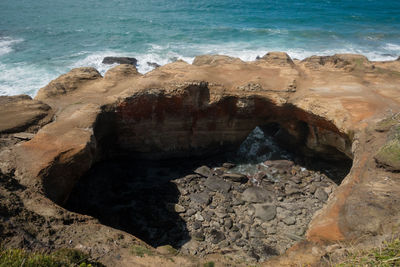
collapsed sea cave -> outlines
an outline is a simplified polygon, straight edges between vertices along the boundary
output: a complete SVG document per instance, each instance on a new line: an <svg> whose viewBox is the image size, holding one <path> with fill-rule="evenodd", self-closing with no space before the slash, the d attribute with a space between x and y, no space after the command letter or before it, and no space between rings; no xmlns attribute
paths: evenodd
<svg viewBox="0 0 400 267"><path fill-rule="evenodd" d="M131 157L122 152L120 156L114 151L111 158L96 163L76 184L64 206L69 210L97 218L101 223L127 232L138 237L154 247L170 245L184 254L204 256L213 253L219 253L252 261L262 261L272 256L281 254L298 241L303 240L309 223L314 213L322 207L350 170L353 161L348 155L331 146L324 146L323 150L316 151L305 147L310 128L304 121L296 125L297 135L293 137L293 132L277 123L268 123L256 127L240 145L224 146L218 151L200 156L180 157L174 156L155 159Z"/></svg>

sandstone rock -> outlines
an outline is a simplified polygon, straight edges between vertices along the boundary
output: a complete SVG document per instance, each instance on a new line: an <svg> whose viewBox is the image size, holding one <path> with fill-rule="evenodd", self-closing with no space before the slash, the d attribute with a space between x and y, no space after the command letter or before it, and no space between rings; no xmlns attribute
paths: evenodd
<svg viewBox="0 0 400 267"><path fill-rule="evenodd" d="M31 140L34 136L34 134L26 132L20 132L22 133L17 133L13 134L14 137L22 140Z"/></svg>
<svg viewBox="0 0 400 267"><path fill-rule="evenodd" d="M37 129L45 124L50 121L52 112L49 106L39 101L32 100L32 98L26 95L20 95L18 96L0 96L0 133L13 133L20 132L30 129ZM21 132L16 138L22 137ZM25 137L19 139L26 139L26 133Z"/></svg>
<svg viewBox="0 0 400 267"><path fill-rule="evenodd" d="M120 81L127 78L136 76L140 76L141 74L139 73L134 65L122 64L110 69L105 73L104 78L105 79L107 80Z"/></svg>
<svg viewBox="0 0 400 267"><path fill-rule="evenodd" d="M366 57L362 55L350 54L336 54L332 56L312 56L303 60L303 62L309 63L313 65L314 67L318 67L316 65L328 66L332 66L335 68L343 68L352 66L356 65L357 66L370 63L369 62L369 61Z"/></svg>
<svg viewBox="0 0 400 267"><path fill-rule="evenodd" d="M120 64L124 64L137 65L137 59L130 57L105 57L102 62L104 64L116 64L114 63Z"/></svg>
<svg viewBox="0 0 400 267"><path fill-rule="evenodd" d="M250 187L243 192L242 196L242 200L247 202L254 203L258 203L271 202L273 193L262 188L258 187Z"/></svg>
<svg viewBox="0 0 400 267"><path fill-rule="evenodd" d="M294 66L294 63L290 57L290 56L283 52L269 52L260 59L263 60L271 64L276 65L284 66L287 65Z"/></svg>
<svg viewBox="0 0 400 267"><path fill-rule="evenodd" d="M334 242L338 240L349 240L355 236L364 236L371 239L390 235L395 223L399 221L400 207L396 204L399 188L398 174L376 168L374 155L388 139L388 130L378 132L374 130L375 122L386 117L388 109L395 114L400 111L400 96L398 90L400 65L398 61L372 63L361 56L336 55L332 57L317 57L294 63L295 69L289 65L267 64L261 61L249 62L223 57L206 56L191 65L180 61L166 65L145 75L126 75L123 82L110 83L109 79L103 79L94 69L78 69L62 76L40 90L36 98L48 104L56 114L55 120L40 129L31 140L9 145L6 155L2 150L0 166L9 165L6 170L15 170L16 179L30 190L43 192L54 201L61 204L68 198L76 182L97 161L105 157L129 155L152 158L206 156L210 153L239 145L254 127L272 122L280 124L290 136L295 136L298 150L313 154L323 152L324 157L332 157L339 150L353 160L352 170L324 206L315 216L306 235L308 240ZM314 198L303 204L315 207L322 204ZM86 243L93 248L102 243L91 239ZM287 92L296 80L296 92ZM279 195L284 203L292 201L289 197ZM85 232L86 226L79 226L80 233ZM280 183L276 183L276 190L281 193ZM202 190L202 183L192 189ZM0 126L4 127L9 122L5 119ZM315 176L314 182L319 182L321 177ZM252 87L254 91L241 90ZM239 186L237 191L245 189Z"/></svg>
<svg viewBox="0 0 400 267"><path fill-rule="evenodd" d="M235 58L223 55L204 55L200 56L196 56L192 64L196 66L211 65L227 64L240 62L241 60L237 58Z"/></svg>
<svg viewBox="0 0 400 267"><path fill-rule="evenodd" d="M268 204L253 204L253 205L255 209L255 216L263 221L269 221L275 218L277 212L276 211L276 206Z"/></svg>
<svg viewBox="0 0 400 267"><path fill-rule="evenodd" d="M80 86L85 83L85 82L102 78L100 74L96 69L89 67L83 67L81 68L76 68L52 81L46 86L40 89L35 98L35 100L40 100L45 102L47 98L50 98L61 95L66 94L75 90Z"/></svg>

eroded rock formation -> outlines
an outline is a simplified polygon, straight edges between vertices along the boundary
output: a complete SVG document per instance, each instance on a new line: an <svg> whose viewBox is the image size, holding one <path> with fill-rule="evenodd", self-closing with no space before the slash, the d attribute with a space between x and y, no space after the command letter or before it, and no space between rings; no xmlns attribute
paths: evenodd
<svg viewBox="0 0 400 267"><path fill-rule="evenodd" d="M286 133L281 136L292 146L296 146L305 153L319 153L325 157L336 155L332 150L338 150L353 159L353 166L349 174L329 198L326 205L319 211L310 224L306 235L309 242L333 242L341 240L350 240L363 236L367 239L391 235L400 220L399 192L400 188L398 170L398 136L393 133L398 124L396 120L383 131L376 123L393 118L400 111L398 86L400 82L400 61L384 62L370 62L367 58L357 55L337 55L329 57L314 56L301 61L293 61L284 53L272 52L252 63L224 56L199 56L191 64L179 61L160 67L145 75L139 74L133 65L121 65L108 71L103 79L95 69L88 68L75 69L61 76L40 90L34 101L30 100L32 113L25 118L12 111L19 106L8 101L1 109L0 127L3 139L14 133L24 131L33 125L41 127L30 141L14 142L0 148L0 169L3 174L10 175L27 188L35 188L57 203L64 204L76 182L96 162L104 158L130 154L138 158L166 158L209 154L239 145L255 126L262 126L272 122L280 124ZM54 113L52 121L42 119ZM384 146L394 146L388 153Z"/></svg>

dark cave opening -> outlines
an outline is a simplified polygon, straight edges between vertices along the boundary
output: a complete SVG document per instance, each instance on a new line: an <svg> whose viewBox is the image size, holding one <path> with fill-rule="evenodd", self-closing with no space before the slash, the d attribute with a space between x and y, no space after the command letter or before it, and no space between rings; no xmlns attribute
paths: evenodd
<svg viewBox="0 0 400 267"><path fill-rule="evenodd" d="M72 192L65 207L72 211L93 216L106 225L131 233L154 247L170 245L184 253L201 256L217 251L256 261L264 260L273 255L281 254L294 243L303 239L309 222L313 214L324 205L330 195L351 169L352 160L337 150L334 157L327 158L323 155L304 152L287 141L291 138L279 124L271 123L254 129L238 149L201 158L181 158L158 160L144 160L125 157L99 162L92 167L79 181Z"/></svg>

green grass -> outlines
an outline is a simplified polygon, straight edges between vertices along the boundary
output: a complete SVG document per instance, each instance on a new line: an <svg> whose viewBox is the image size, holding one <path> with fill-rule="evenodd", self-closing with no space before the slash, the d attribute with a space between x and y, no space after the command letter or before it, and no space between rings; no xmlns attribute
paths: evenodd
<svg viewBox="0 0 400 267"><path fill-rule="evenodd" d="M51 253L32 252L28 252L22 249L0 249L0 267L46 267L75 266L84 267L99 266L103 266L102 264L91 261L87 255L78 250L70 249L61 249Z"/></svg>
<svg viewBox="0 0 400 267"><path fill-rule="evenodd" d="M367 250L360 250L353 252L349 252L345 258L340 262L332 266L339 267L362 266L370 266L385 267L400 266L400 239L397 238L389 242L385 242L380 248L378 248Z"/></svg>
<svg viewBox="0 0 400 267"><path fill-rule="evenodd" d="M205 263L204 262L203 267L215 267L215 263L211 261L209 262Z"/></svg>

